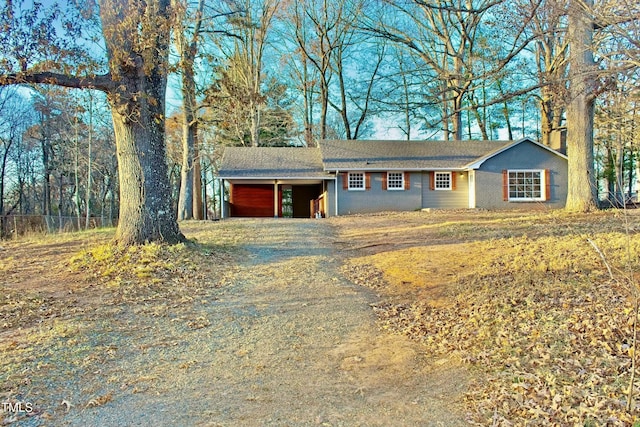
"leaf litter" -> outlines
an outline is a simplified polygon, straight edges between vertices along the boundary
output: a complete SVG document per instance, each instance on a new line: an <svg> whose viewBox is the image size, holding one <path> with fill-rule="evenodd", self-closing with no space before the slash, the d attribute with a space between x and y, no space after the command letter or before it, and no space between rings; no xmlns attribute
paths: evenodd
<svg viewBox="0 0 640 427"><path fill-rule="evenodd" d="M178 330L201 329L209 326L210 322L196 310L216 298L215 290L226 285L234 269L231 250L195 244L169 246L153 244L123 249L109 243L110 234L100 231L43 236L39 239L32 236L26 241L7 241L5 247L12 257L0 261L0 287L4 293L0 304L0 396L3 402L28 402L33 405L32 410L13 413L3 410L0 419L7 423L54 419L62 414L106 405L124 390L137 390L148 380L136 372L121 372L113 363L123 356L131 340L139 342L140 348L157 346L144 330L149 319L170 318L179 320ZM43 253L45 254L39 262L22 262Z"/></svg>
<svg viewBox="0 0 640 427"><path fill-rule="evenodd" d="M631 213L630 237L621 230L623 219L618 211L586 215L436 211L429 213L393 214L347 217L330 220L345 263L343 273L357 283L372 288L380 300L371 304L382 329L410 337L423 345L424 353L437 359L456 358L467 366L473 379L464 397L469 423L480 425L629 425L638 423L638 407L634 400L631 412L626 411L633 348L632 331L635 316L633 305L638 267L638 215ZM41 241L6 242L0 262L4 300L0 302L0 344L2 373L0 398L13 402L38 401L31 419L54 420L66 414L112 405L126 394L162 393L161 378L154 372L166 372L173 360L159 360L153 365L121 369L117 362L131 357L130 341L137 343L136 351L163 354L166 348L182 349L186 334L218 328L202 307L220 298L216 290L230 285L239 271L238 260L246 257L237 228L230 227L216 237L216 245L149 246L121 252L105 244L109 234L67 236L62 244L49 236ZM343 367L349 372L369 360L346 349ZM201 357L175 358L178 368L187 372L203 364ZM596 243L614 270L613 280L588 240ZM277 287L288 287L293 266L286 264L286 277L278 278ZM39 250L46 254L46 262L21 263ZM168 329L160 336L153 335L154 323L163 318ZM24 416L5 415L5 422L28 421ZM371 387L354 387L355 396L370 393ZM249 346L235 357L248 358L254 350ZM231 319L229 331L248 327ZM631 391L636 401L640 391L636 380ZM200 225L189 224L193 233L201 236ZM327 415L318 415L319 422L327 422ZM312 297L302 307L315 305ZM284 315L285 307L273 315ZM272 261L278 260L276 247Z"/></svg>
<svg viewBox="0 0 640 427"><path fill-rule="evenodd" d="M175 246L147 245L131 249L118 249L107 244L109 233L66 235L62 245L51 235L38 241L6 243L13 260L0 265L7 280L0 286L13 296L0 305L0 318L7 326L1 330L0 396L10 401L35 402L34 416L3 414L4 421L21 425L211 425L391 425L399 420L410 425L464 425L458 410L465 381L454 366L434 371L415 350L420 346L401 336L376 331L369 306L370 294L346 280L335 270L339 260L332 246L333 225L331 221L238 220L217 223L187 222L181 226L195 243ZM47 249L49 256L36 265L21 263ZM451 374L460 380L452 384Z"/></svg>
<svg viewBox="0 0 640 427"><path fill-rule="evenodd" d="M633 383L631 412L626 410L633 350L634 299L637 292L635 277L639 273L640 243L636 231L625 233L622 226L625 220L618 211L582 216L544 213L521 219L510 233L494 226L500 214L478 214L475 230L468 227L468 215L460 216L465 225L456 231L455 221L449 220L445 227L419 236L432 245L402 245L404 233L394 233L392 228L385 229L386 239L393 234L398 248L351 258L344 271L353 280L378 292L381 300L372 306L381 328L405 335L422 343L426 353L435 357L456 356L478 374L466 394L465 400L470 423L480 425L636 425L639 421L640 383ZM593 245L600 249L615 273L612 279ZM360 224L371 242L372 219ZM639 217L634 211L630 217L632 231L638 229ZM419 215L424 222L438 221L438 215ZM357 242L358 231L346 224L345 228ZM515 223L514 218L507 217L502 221ZM415 227L409 238L416 241ZM417 214L408 218L416 222Z"/></svg>

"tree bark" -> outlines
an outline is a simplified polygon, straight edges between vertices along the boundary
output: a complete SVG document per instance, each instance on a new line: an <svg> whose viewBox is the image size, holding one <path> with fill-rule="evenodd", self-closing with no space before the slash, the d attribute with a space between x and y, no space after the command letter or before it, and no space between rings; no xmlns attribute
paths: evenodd
<svg viewBox="0 0 640 427"><path fill-rule="evenodd" d="M260 115L260 106L257 100L252 99L249 103L250 117L250 132L251 146L256 147L260 146L260 124L261 120ZM253 92L250 96L253 98L258 98L258 92Z"/></svg>
<svg viewBox="0 0 640 427"><path fill-rule="evenodd" d="M192 184L194 180L193 165L193 142L189 141L193 139L188 135L183 135L183 155L181 167L181 175L180 188L178 200L178 209L177 216L178 220L187 220L193 218L193 188Z"/></svg>
<svg viewBox="0 0 640 427"><path fill-rule="evenodd" d="M194 180L193 161L195 155L194 144L194 133L192 129L194 116L187 105L186 92L183 89L183 97L185 97L183 109L182 159L181 170L181 178L178 205L177 220L184 220L192 219L193 215L193 184Z"/></svg>
<svg viewBox="0 0 640 427"><path fill-rule="evenodd" d="M133 2L123 3L117 0L102 0L100 10L111 74L105 86L113 118L119 169L120 212L115 241L121 245L131 245L154 241L172 243L183 241L184 237L178 228L176 211L173 206L166 159L165 126L165 106L169 44L170 20L169 0L155 0L140 4Z"/></svg>
<svg viewBox="0 0 640 427"><path fill-rule="evenodd" d="M572 1L570 5L568 32L568 38L570 46L569 63L570 98L567 109L567 143L568 165L568 192L565 210L573 212L585 212L597 208L597 191L594 167L593 138L594 109L595 101L595 66L592 49L593 45L593 22L584 6L591 8L594 0L586 0L582 2Z"/></svg>
<svg viewBox="0 0 640 427"><path fill-rule="evenodd" d="M135 77L123 78L123 83L129 79L129 84L142 83L146 88L141 92L147 94L129 102L121 96L109 95L115 134L117 155L119 168L120 200L120 212L116 240L120 245L129 245L157 241L172 243L183 241L184 237L179 231L172 203L166 160L166 151L164 133L164 95L166 79L160 76L154 78L138 77L141 82L137 82ZM157 100L149 102L155 94Z"/></svg>

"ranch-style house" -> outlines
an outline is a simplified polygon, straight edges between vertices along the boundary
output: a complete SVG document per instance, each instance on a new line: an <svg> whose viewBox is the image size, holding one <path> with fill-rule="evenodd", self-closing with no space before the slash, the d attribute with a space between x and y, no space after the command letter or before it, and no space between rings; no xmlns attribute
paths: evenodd
<svg viewBox="0 0 640 427"><path fill-rule="evenodd" d="M388 211L410 211L428 208L441 209L467 209L564 208L567 195L567 156L529 138L515 141L448 141L322 140L315 148L293 147L226 147L219 172L220 183L226 194L223 206L223 217L319 217Z"/></svg>

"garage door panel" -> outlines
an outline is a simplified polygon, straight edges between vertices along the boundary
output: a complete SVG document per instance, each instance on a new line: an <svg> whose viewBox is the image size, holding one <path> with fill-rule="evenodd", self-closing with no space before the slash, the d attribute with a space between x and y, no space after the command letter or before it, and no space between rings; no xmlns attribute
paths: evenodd
<svg viewBox="0 0 640 427"><path fill-rule="evenodd" d="M234 184L231 188L231 198L230 203L231 211L231 215L235 217L274 217L274 189L273 185L265 184Z"/></svg>

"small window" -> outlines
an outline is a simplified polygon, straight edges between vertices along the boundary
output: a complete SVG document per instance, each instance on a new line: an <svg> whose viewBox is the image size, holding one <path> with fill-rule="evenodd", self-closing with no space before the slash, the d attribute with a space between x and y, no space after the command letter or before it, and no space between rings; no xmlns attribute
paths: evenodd
<svg viewBox="0 0 640 427"><path fill-rule="evenodd" d="M510 170L508 173L508 201L545 201L545 194L544 190L545 186L544 179L545 175L542 170Z"/></svg>
<svg viewBox="0 0 640 427"><path fill-rule="evenodd" d="M405 190L404 172L388 172L387 177L387 190Z"/></svg>
<svg viewBox="0 0 640 427"><path fill-rule="evenodd" d="M348 175L348 190L365 190L365 176L363 172L350 172Z"/></svg>
<svg viewBox="0 0 640 427"><path fill-rule="evenodd" d="M435 172L434 177L434 190L452 190L452 184L451 186L452 181L451 172Z"/></svg>

